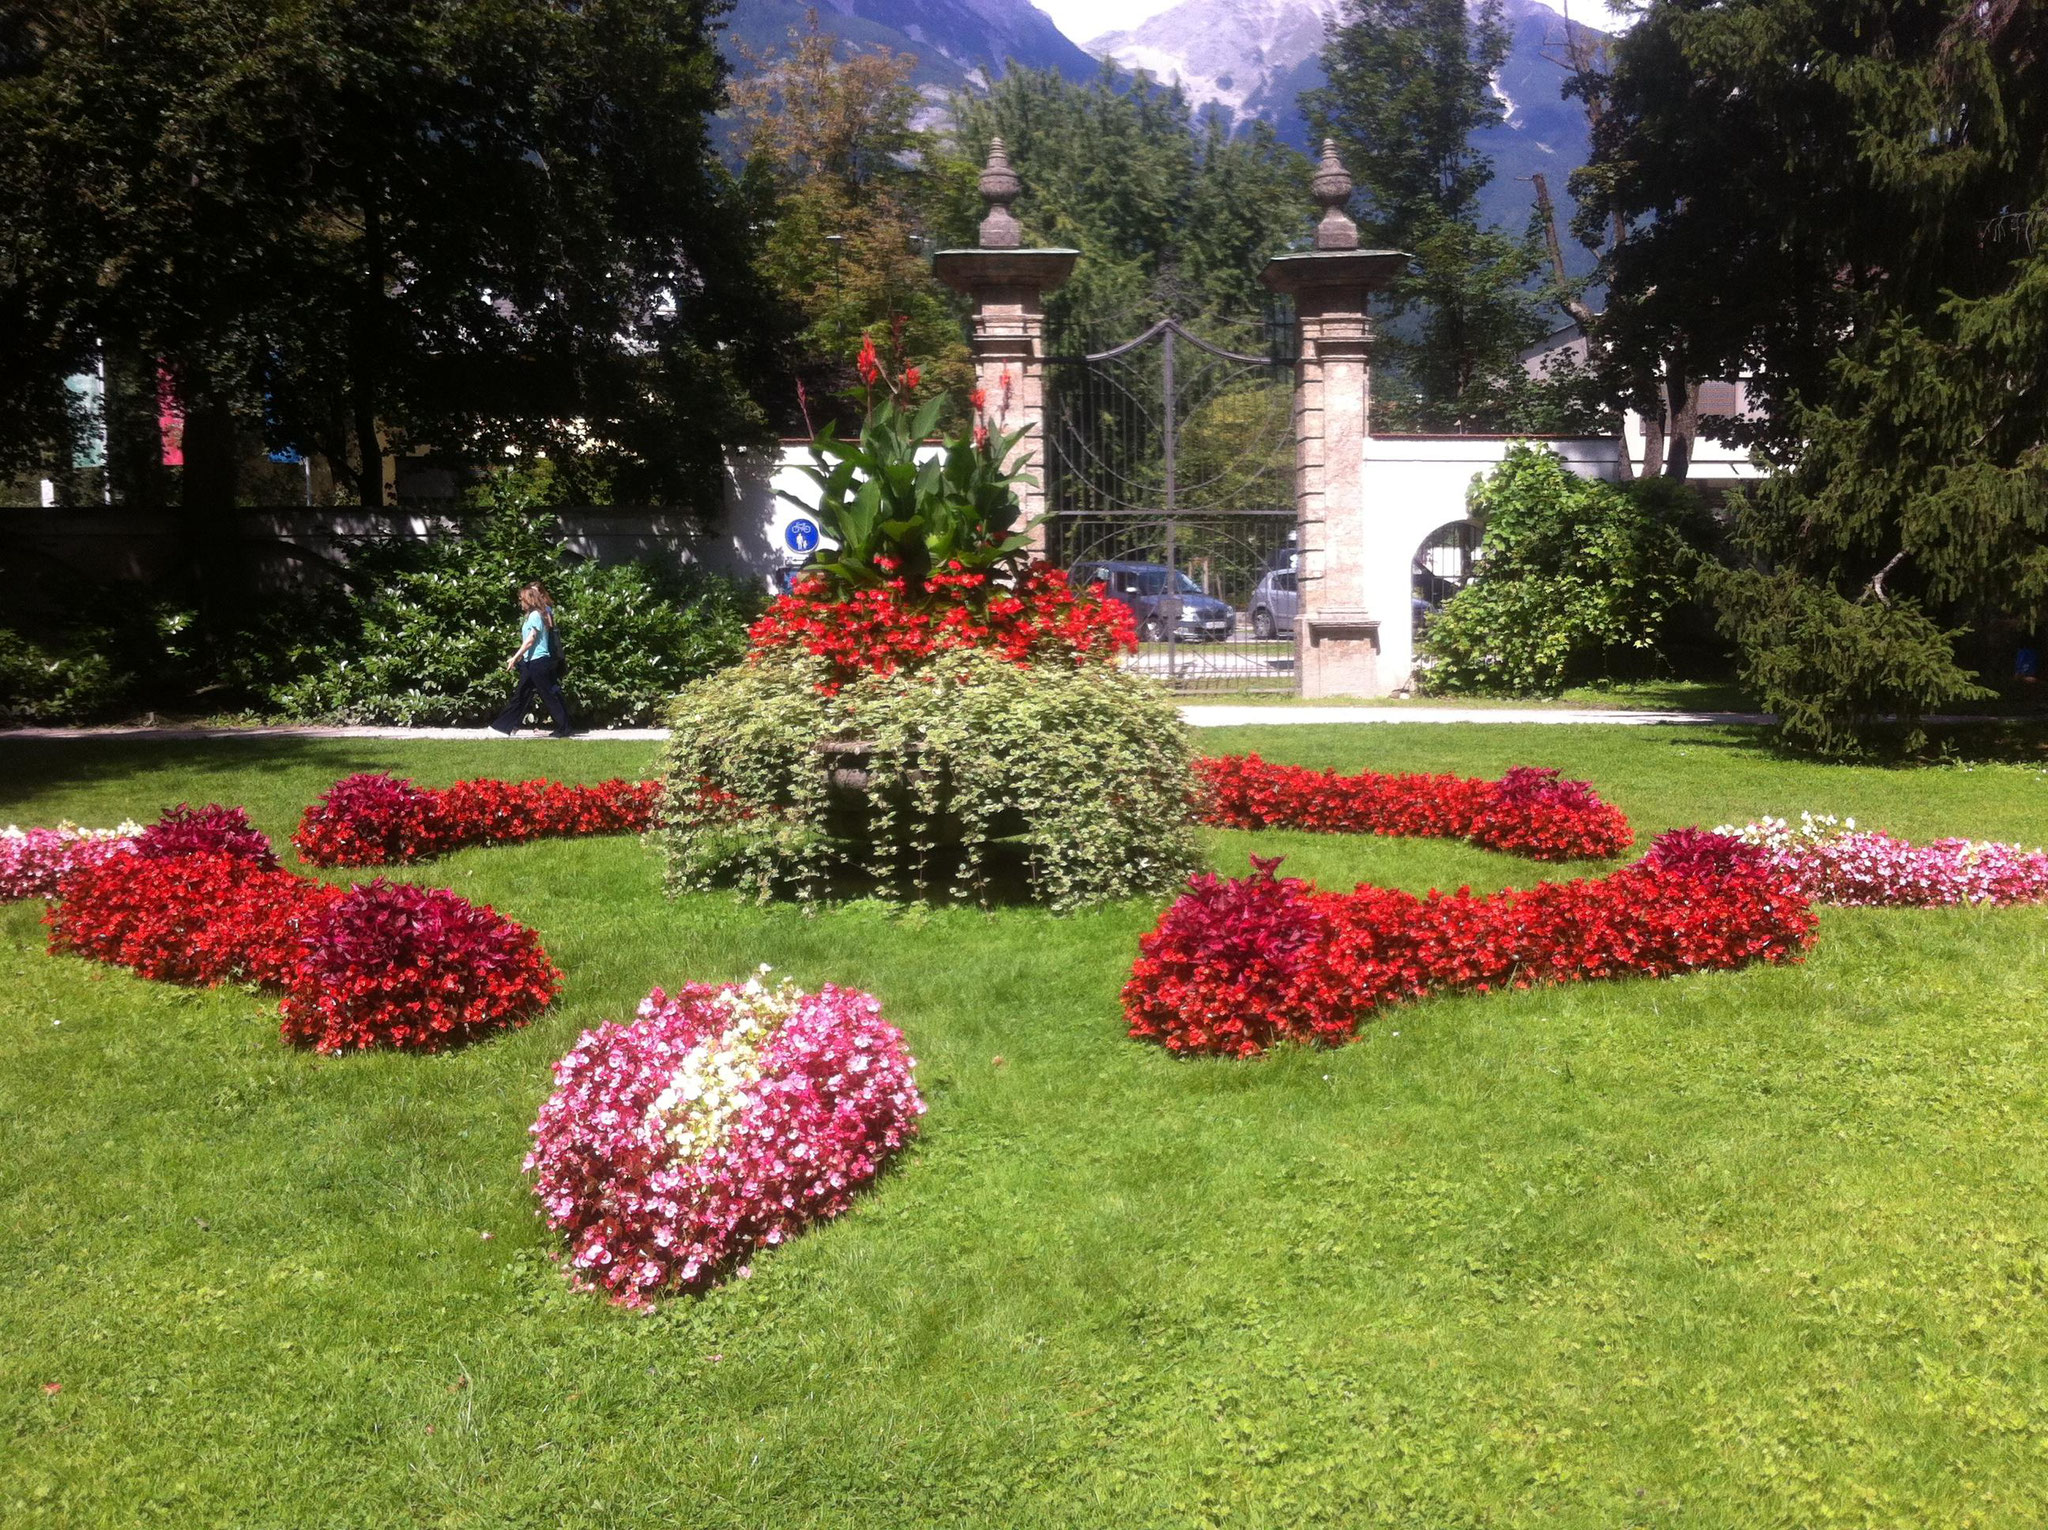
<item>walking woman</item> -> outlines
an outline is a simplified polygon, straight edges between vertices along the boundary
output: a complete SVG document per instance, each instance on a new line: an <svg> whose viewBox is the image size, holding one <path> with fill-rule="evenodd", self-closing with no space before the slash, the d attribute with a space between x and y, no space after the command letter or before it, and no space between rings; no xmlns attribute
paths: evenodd
<svg viewBox="0 0 2048 1530"><path fill-rule="evenodd" d="M535 582L521 589L519 599L524 615L520 646L506 661L506 668L519 674L519 683L512 702L491 725L494 731L509 737L520 727L529 707L536 697L544 703L555 724L552 737L567 738L573 731L560 687L561 651L555 634L552 601L542 584Z"/></svg>

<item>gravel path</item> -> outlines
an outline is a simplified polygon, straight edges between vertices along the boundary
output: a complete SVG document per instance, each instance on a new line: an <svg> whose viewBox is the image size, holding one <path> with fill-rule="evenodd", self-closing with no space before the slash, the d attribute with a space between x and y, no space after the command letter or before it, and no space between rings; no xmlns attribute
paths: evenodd
<svg viewBox="0 0 2048 1530"><path fill-rule="evenodd" d="M1195 727L1384 724L1700 725L1761 725L1775 721L1769 714L1713 711L1643 711L1549 708L1468 708L1453 706L1316 706L1191 704L1181 707L1182 718ZM272 726L119 726L80 728L25 728L0 730L0 740L148 739L162 741L190 741L235 738L305 738L484 741L500 739L487 728L278 725ZM562 742L532 730L504 744L597 741L635 742L664 740L667 730L652 728L593 730Z"/></svg>

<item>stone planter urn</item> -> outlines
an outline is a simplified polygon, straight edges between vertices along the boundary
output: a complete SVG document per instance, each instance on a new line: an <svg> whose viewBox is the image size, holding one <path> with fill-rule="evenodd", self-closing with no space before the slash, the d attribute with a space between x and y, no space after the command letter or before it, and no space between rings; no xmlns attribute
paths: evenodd
<svg viewBox="0 0 2048 1530"><path fill-rule="evenodd" d="M910 745L904 779L888 787L886 797L878 796L884 789L872 783L873 763L879 747L871 741L834 739L813 744L827 778L825 828L836 839L865 842L873 838L873 824L878 806L884 801L900 815L919 812L915 789L924 785L924 768L919 765L917 747ZM967 825L949 809L953 792L942 764L936 799L940 811L927 825L926 836L936 845L959 845L968 838ZM983 832L987 839L1003 838L1023 833L1028 826L1022 810L1012 807L1000 811Z"/></svg>

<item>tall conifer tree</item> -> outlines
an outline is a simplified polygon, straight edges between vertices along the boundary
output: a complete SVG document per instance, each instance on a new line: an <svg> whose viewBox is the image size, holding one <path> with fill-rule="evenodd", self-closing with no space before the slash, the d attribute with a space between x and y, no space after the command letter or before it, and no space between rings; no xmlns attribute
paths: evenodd
<svg viewBox="0 0 2048 1530"><path fill-rule="evenodd" d="M1537 298L1526 286L1542 265L1541 244L1526 230L1519 236L1481 226L1476 199L1493 174L1490 160L1471 143L1473 133L1501 122L1505 108L1491 85L1511 46L1500 0L1345 0L1322 56L1328 84L1302 98L1317 135L1335 137L1364 198L1363 221L1373 241L1414 255L1414 268L1391 289L1391 324L1382 351L1408 396L1407 422L1435 428L1489 424L1518 372L1514 353L1542 332Z"/></svg>
<svg viewBox="0 0 2048 1530"><path fill-rule="evenodd" d="M1823 7L1773 0L1707 6L1663 0L1619 44L1610 105L1592 169L1590 217L1618 210L1631 224L1615 255L1607 334L1618 355L1685 346L1696 370L1747 370L1760 411L1748 433L1780 466L1746 506L1742 531L1755 563L1710 578L1749 675L1798 740L1834 753L1855 748L1881 714L1906 716L1977 696L1972 667L2010 664L2013 646L2036 639L2048 611L2048 10L2024 0L1863 0Z"/></svg>

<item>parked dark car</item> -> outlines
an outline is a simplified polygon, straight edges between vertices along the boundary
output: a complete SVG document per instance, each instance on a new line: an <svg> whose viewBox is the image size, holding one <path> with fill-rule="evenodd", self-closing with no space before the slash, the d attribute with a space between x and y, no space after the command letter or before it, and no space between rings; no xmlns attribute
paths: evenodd
<svg viewBox="0 0 2048 1530"><path fill-rule="evenodd" d="M1164 641L1170 632L1182 641L1224 641L1235 631L1236 613L1228 604L1205 594L1185 572L1171 571L1162 564L1119 561L1093 561L1076 564L1070 572L1070 581L1077 590L1099 585L1106 596L1126 606L1134 615L1141 637L1149 641Z"/></svg>

